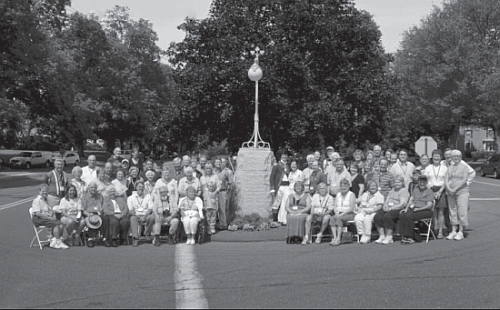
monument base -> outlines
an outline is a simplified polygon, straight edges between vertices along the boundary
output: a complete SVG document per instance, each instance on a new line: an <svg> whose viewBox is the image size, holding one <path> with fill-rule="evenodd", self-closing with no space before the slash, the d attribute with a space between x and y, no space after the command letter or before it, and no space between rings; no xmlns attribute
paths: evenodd
<svg viewBox="0 0 500 310"><path fill-rule="evenodd" d="M268 149L252 148L240 148L238 153L237 164L235 175L235 180L234 205L236 208L235 213L242 216L245 214L258 213L261 217L268 218L271 214L271 208L272 198L270 194L270 184L269 180L274 161L274 153Z"/></svg>

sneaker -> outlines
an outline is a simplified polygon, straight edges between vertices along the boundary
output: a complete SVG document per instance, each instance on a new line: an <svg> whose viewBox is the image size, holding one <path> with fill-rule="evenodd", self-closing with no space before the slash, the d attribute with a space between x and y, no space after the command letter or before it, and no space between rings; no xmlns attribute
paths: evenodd
<svg viewBox="0 0 500 310"><path fill-rule="evenodd" d="M191 244L194 245L196 243L194 238L191 239Z"/></svg>
<svg viewBox="0 0 500 310"><path fill-rule="evenodd" d="M65 244L65 243L60 240L59 239L58 244L59 248L62 249L68 249L69 247L69 246Z"/></svg>
<svg viewBox="0 0 500 310"><path fill-rule="evenodd" d="M132 246L138 246L139 244L138 245L138 241L135 237L132 242Z"/></svg>
<svg viewBox="0 0 500 310"><path fill-rule="evenodd" d="M384 243L386 237L384 236L386 235L380 235L379 238L374 242L378 244L383 244L383 241Z"/></svg>
<svg viewBox="0 0 500 310"><path fill-rule="evenodd" d="M416 241L411 238L407 238L406 240L406 244L412 244L416 242Z"/></svg>
<svg viewBox="0 0 500 310"><path fill-rule="evenodd" d="M458 241L463 239L464 237L463 233L462 232L458 232L454 237L453 239Z"/></svg>
<svg viewBox="0 0 500 310"><path fill-rule="evenodd" d="M443 239L443 234L442 233L438 233L437 235L437 239Z"/></svg>
<svg viewBox="0 0 500 310"><path fill-rule="evenodd" d="M453 232L450 232L446 238L448 240L453 240L457 234L455 231L451 231Z"/></svg>
<svg viewBox="0 0 500 310"><path fill-rule="evenodd" d="M300 244L305 245L307 245L309 242L310 244L308 236L305 236L303 239L302 243Z"/></svg>
<svg viewBox="0 0 500 310"><path fill-rule="evenodd" d="M51 242L49 246L51 247L49 248L60 249L61 249L60 245L58 241L54 241L54 243L51 239Z"/></svg>
<svg viewBox="0 0 500 310"><path fill-rule="evenodd" d="M371 239L371 236L365 235L364 234L361 238L360 243L365 244L366 244L370 243Z"/></svg>
<svg viewBox="0 0 500 310"><path fill-rule="evenodd" d="M339 246L341 244L340 240L337 240L333 239L330 243L331 246Z"/></svg>
<svg viewBox="0 0 500 310"><path fill-rule="evenodd" d="M316 244L321 244L322 240L322 235L323 234L319 233L318 232L317 237L315 241Z"/></svg>
<svg viewBox="0 0 500 310"><path fill-rule="evenodd" d="M50 242L49 247L53 248L57 248L55 247L56 243L56 241L57 241L53 236L50 240Z"/></svg>
<svg viewBox="0 0 500 310"><path fill-rule="evenodd" d="M90 239L87 240L87 246L90 248L95 246L94 240L90 238Z"/></svg>
<svg viewBox="0 0 500 310"><path fill-rule="evenodd" d="M160 241L159 236L155 236L153 240L154 247L155 246L160 246Z"/></svg>
<svg viewBox="0 0 500 310"><path fill-rule="evenodd" d="M394 241L393 242L393 238L392 236L388 236L380 243L386 245L393 243Z"/></svg>
<svg viewBox="0 0 500 310"><path fill-rule="evenodd" d="M191 239L188 238L186 242L186 245L190 245L191 243Z"/></svg>

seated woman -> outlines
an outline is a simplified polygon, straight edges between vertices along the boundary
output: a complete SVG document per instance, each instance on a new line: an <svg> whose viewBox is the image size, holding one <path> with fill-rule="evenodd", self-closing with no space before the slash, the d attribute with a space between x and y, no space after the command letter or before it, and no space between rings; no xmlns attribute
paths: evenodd
<svg viewBox="0 0 500 310"><path fill-rule="evenodd" d="M302 182L297 181L294 186L294 193L288 196L286 202L285 206L287 213L287 233L286 237L287 243L296 243L291 241L299 238L302 239L305 234L305 222L311 208L311 200L310 196L304 193L305 188Z"/></svg>
<svg viewBox="0 0 500 310"><path fill-rule="evenodd" d="M298 165L296 160L292 160L290 164L290 171L288 175L288 179L289 185L287 191L285 191L283 197L278 213L278 221L282 223L286 224L287 213L286 208L286 203L288 196L294 193L294 186L297 181L303 182L304 178L302 171L298 169Z"/></svg>
<svg viewBox="0 0 500 310"><path fill-rule="evenodd" d="M61 221L57 220L54 213L52 209L49 205L47 201L48 193L48 184L43 184L39 186L39 194L34 200L32 204L31 210L32 214L32 220L33 224L37 227L41 226L45 226L51 230L52 237L50 241L50 247L57 249L66 249L69 247L61 241L61 237L64 225Z"/></svg>
<svg viewBox="0 0 500 310"><path fill-rule="evenodd" d="M303 240L302 245L305 245L312 242L309 239L309 234L311 231L311 226L313 222L321 222L321 227L316 239L315 243L320 244L322 239L323 234L328 225L330 221L331 216L334 214L335 200L328 192L328 186L324 183L319 183L316 188L317 192L312 196L311 203L311 214L307 216L305 224L305 235Z"/></svg>
<svg viewBox="0 0 500 310"><path fill-rule="evenodd" d="M144 193L144 181L138 181L135 186L136 190L132 195L127 198L127 204L131 216L130 219L130 223L133 239L132 246L138 246L138 238L139 240L138 229L140 224L145 224L144 236L150 236L155 221L155 217L152 213L152 205L151 196Z"/></svg>
<svg viewBox="0 0 500 310"><path fill-rule="evenodd" d="M335 215L331 216L330 223L332 234L332 240L329 244L335 246L342 244L340 240L342 232L344 225L346 225L348 221L352 221L354 218L354 212L356 204L356 199L354 193L350 191L350 182L346 179L342 179L340 182L340 191L337 195L335 199Z"/></svg>
<svg viewBox="0 0 500 310"><path fill-rule="evenodd" d="M182 198L179 202L179 208L181 216L181 220L183 224L185 232L187 236L187 240L186 244L195 244L194 238L197 231L198 222L204 218L203 211L203 203L200 197L196 196L198 190L191 186L189 186L186 191L187 196Z"/></svg>
<svg viewBox="0 0 500 310"><path fill-rule="evenodd" d="M85 222L82 217L82 206L80 198L77 195L77 189L74 185L70 185L66 194L65 198L61 199L60 206L61 216L62 214L61 221L64 223L65 227L66 242L69 246L78 245L80 244L80 234L85 226Z"/></svg>
<svg viewBox="0 0 500 310"><path fill-rule="evenodd" d="M157 188L158 194L154 193L154 198L152 203L152 207L154 218L154 224L153 231L154 237L153 244L156 246L160 246L160 241L159 237L161 232L161 225L169 225L169 232L167 242L169 244L175 244L175 237L178 229L179 221L179 212L177 206L172 207L169 201L169 190L167 186L163 184Z"/></svg>
<svg viewBox="0 0 500 310"><path fill-rule="evenodd" d="M125 199L127 198L126 192L127 190L127 181L126 179L124 170L120 169L118 169L116 173L116 179L115 179L111 182L114 187L115 187L116 197L121 197Z"/></svg>
<svg viewBox="0 0 500 310"><path fill-rule="evenodd" d="M378 190L377 182L373 181L368 182L368 191L363 194L357 201L358 207L356 216L354 218L356 225L358 235L361 235L360 243L365 244L369 243L371 241L372 227L374 217L377 212L383 207L384 201L384 197Z"/></svg>
<svg viewBox="0 0 500 310"><path fill-rule="evenodd" d="M400 233L402 238L401 243L404 244L411 244L416 242L413 238L414 230L414 221L424 218L429 218L433 216L433 207L434 193L427 186L427 176L421 174L418 179L418 186L414 190L406 207L400 211L399 222Z"/></svg>
<svg viewBox="0 0 500 310"><path fill-rule="evenodd" d="M106 190L107 196L104 201L103 206L103 213L101 216L103 222L102 229L106 247L112 246L117 247L119 243L122 244L126 244L127 239L130 226L129 211L126 201L123 197L117 196L115 188L111 185Z"/></svg>
<svg viewBox="0 0 500 310"><path fill-rule="evenodd" d="M406 205L410 196L407 190L404 186L404 177L398 174L395 178L392 191L390 191L382 209L377 212L374 218L374 222L379 232L379 238L375 242L379 244L388 244L393 243L393 232L396 220L398 220L400 212Z"/></svg>

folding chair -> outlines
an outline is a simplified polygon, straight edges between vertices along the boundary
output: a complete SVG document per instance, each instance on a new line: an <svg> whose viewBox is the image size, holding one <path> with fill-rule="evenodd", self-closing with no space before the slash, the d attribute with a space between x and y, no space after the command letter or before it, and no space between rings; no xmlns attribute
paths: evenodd
<svg viewBox="0 0 500 310"><path fill-rule="evenodd" d="M360 241L360 237L358 233L356 225L354 220L350 221L348 221L346 226L343 227L343 231L346 232L350 229L356 237L357 241L358 244Z"/></svg>
<svg viewBox="0 0 500 310"><path fill-rule="evenodd" d="M418 229L421 236L426 237L426 243L428 243L431 233L435 241L437 239L433 230L432 231L433 218L431 217L429 218L424 218L415 221L415 227L416 231ZM419 223L421 223L425 224L427 231L425 232L420 232L419 227ZM434 199L433 204L433 205L431 210L434 212L436 202Z"/></svg>
<svg viewBox="0 0 500 310"><path fill-rule="evenodd" d="M50 243L50 239L49 234L50 236L50 230L49 228L44 226L40 226L36 227L32 222L33 227L35 234L35 235L32 240L30 246L30 248L33 247L35 240L38 242L38 245L42 251L43 248L43 243ZM40 240L40 233L44 230L46 230L48 234L47 240ZM32 209L30 206L29 210L30 218L32 221L33 213Z"/></svg>

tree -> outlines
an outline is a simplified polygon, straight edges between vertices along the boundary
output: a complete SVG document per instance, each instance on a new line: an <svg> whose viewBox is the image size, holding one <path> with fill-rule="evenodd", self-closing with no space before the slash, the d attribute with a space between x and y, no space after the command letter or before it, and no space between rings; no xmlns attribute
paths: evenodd
<svg viewBox="0 0 500 310"><path fill-rule="evenodd" d="M491 126L499 129L500 98L498 76L500 66L498 56L500 45L500 3L496 1L461 0L443 2L443 9L435 7L432 13L418 27L414 27L407 32L401 44L402 48L396 53L393 69L400 88L400 95L395 109L401 111L406 117L400 117L398 127L408 126L412 128L413 140L422 132L435 134L439 139L445 141L457 126L468 124Z"/></svg>
<svg viewBox="0 0 500 310"><path fill-rule="evenodd" d="M232 150L250 138L253 125L254 84L248 80L246 73L254 59L249 53L257 45L266 52L259 60L265 74L259 84L259 109L261 134L275 148L286 146L296 148L326 146L320 144L336 142L340 145L361 144L367 141L379 141L383 124L379 120L389 101L390 94L384 73L386 58L380 43L380 32L368 13L357 10L350 1L331 0L325 1L260 0L256 1L217 0L212 3L209 17L203 20L187 19L179 28L187 33L183 42L171 45L168 51L169 58L175 69L175 79L179 87L179 128L174 137L194 145L199 136L208 136L211 141L221 141L227 138Z"/></svg>

